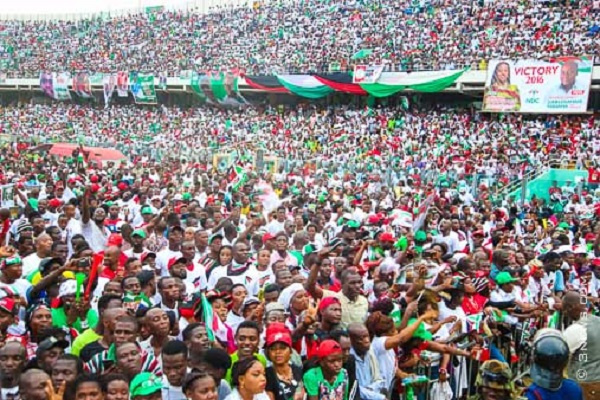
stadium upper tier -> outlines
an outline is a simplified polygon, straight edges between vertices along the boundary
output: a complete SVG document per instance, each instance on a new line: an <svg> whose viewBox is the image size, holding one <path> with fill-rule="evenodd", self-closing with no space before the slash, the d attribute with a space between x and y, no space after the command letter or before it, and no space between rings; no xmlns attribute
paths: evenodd
<svg viewBox="0 0 600 400"><path fill-rule="evenodd" d="M456 69L469 66L473 69L486 69L488 60L494 58L533 58L544 59L568 55L600 55L600 7L598 1L582 0L566 7L559 2L466 0L340 1L305 0L255 4L255 6L222 9L208 13L158 10L111 18L103 17L73 21L36 21L10 20L0 21L0 70L10 78L37 78L41 70L107 72L136 70L177 76L183 70L214 70L239 69L249 75L350 69L356 63L383 64L387 71ZM356 54L367 55L356 61Z"/></svg>

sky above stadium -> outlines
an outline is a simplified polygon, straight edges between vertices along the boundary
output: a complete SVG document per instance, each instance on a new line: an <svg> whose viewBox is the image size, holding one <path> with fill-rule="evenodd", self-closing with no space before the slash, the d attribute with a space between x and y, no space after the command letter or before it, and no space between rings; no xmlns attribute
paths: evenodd
<svg viewBox="0 0 600 400"><path fill-rule="evenodd" d="M194 5L195 4L199 5L207 0L101 0L25 0L11 1L1 0L0 15L30 14L35 15L46 14L44 15L91 13L148 7L151 6L164 5L169 7L176 6L184 7L188 4ZM227 2L222 0L209 0L207 1L214 4Z"/></svg>

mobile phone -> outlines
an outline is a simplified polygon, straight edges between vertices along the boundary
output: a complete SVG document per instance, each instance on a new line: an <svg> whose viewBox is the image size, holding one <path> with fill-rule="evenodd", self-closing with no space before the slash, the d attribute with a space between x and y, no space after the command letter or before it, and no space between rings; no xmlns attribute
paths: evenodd
<svg viewBox="0 0 600 400"><path fill-rule="evenodd" d="M90 267L91 264L89 256L78 260L77 265L80 268L86 268Z"/></svg>

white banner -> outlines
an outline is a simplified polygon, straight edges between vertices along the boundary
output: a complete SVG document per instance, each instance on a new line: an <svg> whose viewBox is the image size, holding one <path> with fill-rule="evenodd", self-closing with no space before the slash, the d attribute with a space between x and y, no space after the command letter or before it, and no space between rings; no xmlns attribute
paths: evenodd
<svg viewBox="0 0 600 400"><path fill-rule="evenodd" d="M593 66L593 57L561 57L550 62L535 60L490 60L484 93L483 111L490 112L558 113L586 113Z"/></svg>
<svg viewBox="0 0 600 400"><path fill-rule="evenodd" d="M372 84L377 82L381 75L383 71L383 66L374 66L360 65L356 65L354 69L353 79L353 83L358 84Z"/></svg>

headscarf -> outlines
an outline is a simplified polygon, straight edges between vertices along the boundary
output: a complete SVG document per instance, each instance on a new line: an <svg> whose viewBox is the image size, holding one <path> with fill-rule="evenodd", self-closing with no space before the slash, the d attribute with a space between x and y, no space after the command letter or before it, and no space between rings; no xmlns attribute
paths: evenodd
<svg viewBox="0 0 600 400"><path fill-rule="evenodd" d="M299 283L294 283L284 289L280 294L279 298L279 302L283 305L286 311L289 311L291 301L295 294L299 292L304 290L304 286Z"/></svg>

